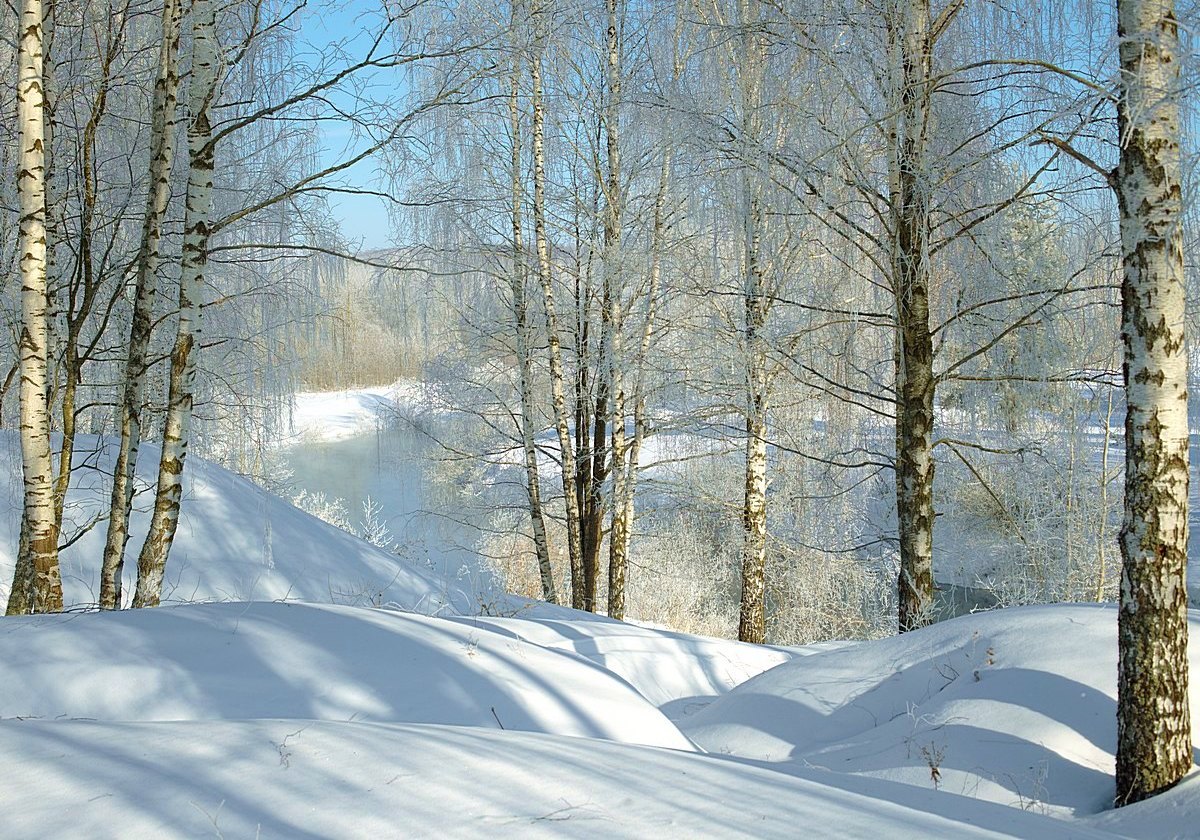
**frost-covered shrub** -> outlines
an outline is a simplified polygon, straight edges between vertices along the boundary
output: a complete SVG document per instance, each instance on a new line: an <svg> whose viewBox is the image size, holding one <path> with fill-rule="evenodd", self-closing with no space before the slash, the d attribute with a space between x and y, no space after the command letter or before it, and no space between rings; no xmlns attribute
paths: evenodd
<svg viewBox="0 0 1200 840"><path fill-rule="evenodd" d="M806 644L819 641L847 639L877 638L894 632L896 621L895 575L883 564L872 563L852 553L834 553L802 548L774 553L768 557L768 610L767 625L768 641L779 644Z"/></svg>
<svg viewBox="0 0 1200 840"><path fill-rule="evenodd" d="M362 512L357 533L362 539L378 547L391 551L396 547L395 539L383 515L383 506L368 496L362 502Z"/></svg>
<svg viewBox="0 0 1200 840"><path fill-rule="evenodd" d="M977 558L974 568L976 585L991 592L1001 605L1107 599L1114 597L1118 578L1119 555L1115 538L1121 494L1112 483L1115 474L1104 474L1091 451L1071 448L1078 442L1069 440L1042 457L975 459L972 464L978 474L947 485L945 505L951 520L945 523L960 551L971 550Z"/></svg>
<svg viewBox="0 0 1200 840"><path fill-rule="evenodd" d="M330 498L322 491L312 492L301 490L291 498L292 504L309 514L327 523L352 533L354 532L346 502L340 498Z"/></svg>
<svg viewBox="0 0 1200 840"><path fill-rule="evenodd" d="M641 523L632 543L627 596L627 614L629 618L666 626L678 631L723 637L736 636L738 616L737 577L739 558L737 543L729 539L728 526L717 517L677 514Z"/></svg>
<svg viewBox="0 0 1200 840"><path fill-rule="evenodd" d="M478 549L503 589L516 595L533 599L541 599L543 595L540 572L532 539L530 519L527 511L519 507L496 509L488 518L489 531L479 540ZM553 520L546 521L553 574L560 603L570 605L569 564L565 548L566 529Z"/></svg>

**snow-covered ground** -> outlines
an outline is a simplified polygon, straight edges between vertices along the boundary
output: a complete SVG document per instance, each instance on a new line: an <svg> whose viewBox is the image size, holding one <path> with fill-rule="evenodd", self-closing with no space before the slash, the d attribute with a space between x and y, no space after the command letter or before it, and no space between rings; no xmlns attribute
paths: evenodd
<svg viewBox="0 0 1200 840"><path fill-rule="evenodd" d="M423 613L476 612L481 594L470 589L469 582L437 575L421 564L399 562L396 556L314 518L245 479L193 455L185 471L180 523L165 579L164 600L171 602L250 600L293 600L353 604L397 604ZM81 437L76 444L75 472L66 515L68 534L97 520L109 504L114 447L95 437ZM0 485L0 604L7 601L20 525L20 454L16 435L0 431L0 469L10 480ZM101 521L61 554L65 601L70 605L95 604L98 598L100 563L106 533ZM137 496L125 566L125 593L132 598L137 553L148 529L152 491ZM138 463L139 487L148 489L159 459L158 446L144 443Z"/></svg>
<svg viewBox="0 0 1200 840"><path fill-rule="evenodd" d="M391 385L323 392L302 392L295 395L291 416L291 436L281 443L294 443L298 441L335 441L372 432L398 412L405 416L444 411L446 407L436 391L419 382L411 380L400 380Z"/></svg>
<svg viewBox="0 0 1200 840"><path fill-rule="evenodd" d="M176 601L221 601L106 614L88 612L0 619L0 748L7 770L0 788L0 838L57 837L121 838L572 837L1166 838L1196 836L1200 805L1197 776L1152 801L1111 812L1115 708L1115 609L1103 606L1047 606L970 615L894 639L786 650L692 636L513 599L488 600L489 616L478 616L479 593L340 532L209 463L191 460L182 530L168 575ZM93 601L102 534L93 531L64 554L69 603ZM81 470L72 515L86 520L106 498L104 447L92 446L94 470ZM10 580L18 500L15 479L0 495L0 587ZM354 399L325 400L334 419L326 426L311 402L310 428L349 429ZM20 474L13 446L0 446L10 475Z"/></svg>
<svg viewBox="0 0 1200 840"><path fill-rule="evenodd" d="M1111 807L1115 745L1116 608L1110 605L1053 605L985 612L950 620L921 631L795 659L747 681L684 722L681 727L704 750L770 764L782 770L817 767L925 787L935 786L948 792L1065 817L1097 814ZM1200 633L1200 614L1192 614L1192 637ZM1200 709L1200 686L1193 685L1192 704ZM1200 666L1200 647L1193 645L1193 668Z"/></svg>
<svg viewBox="0 0 1200 840"><path fill-rule="evenodd" d="M395 400L395 388L383 386L333 392L305 392L297 394L293 404L292 419L293 439L332 441L360 435L374 430L381 413L391 408Z"/></svg>

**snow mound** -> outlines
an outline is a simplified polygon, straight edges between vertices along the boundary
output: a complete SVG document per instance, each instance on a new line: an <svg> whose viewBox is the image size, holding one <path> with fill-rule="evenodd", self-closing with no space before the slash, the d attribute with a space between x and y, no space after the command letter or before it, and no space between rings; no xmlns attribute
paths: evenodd
<svg viewBox="0 0 1200 840"><path fill-rule="evenodd" d="M581 736L689 750L694 748L668 719L614 674L585 661L456 622L387 610L281 603L222 603L107 613L6 618L0 638L0 718L82 718L115 721L216 720L272 718L437 723Z"/></svg>
<svg viewBox="0 0 1200 840"><path fill-rule="evenodd" d="M256 600L288 599L365 605L389 603L424 613L471 613L478 609L479 595L425 568L407 561L309 515L236 474L191 455L185 471L180 524L166 571L163 595L165 601ZM66 605L93 604L98 600L100 564L103 551L115 442L96 437L79 437L63 533L68 536L93 523L97 523L60 555ZM0 487L0 605L7 602L19 533L21 502L19 441L14 433L0 433L0 469L11 479ZM139 457L139 489L126 556L124 593L131 600L136 574L136 557L148 528L152 495L151 484L159 457L158 444L145 443Z"/></svg>
<svg viewBox="0 0 1200 840"><path fill-rule="evenodd" d="M694 713L742 682L797 655L797 651L660 630L613 621L554 620L521 616L516 618L477 617L458 621L556 650L567 651L617 674L634 686L643 696L675 721Z"/></svg>
<svg viewBox="0 0 1200 840"><path fill-rule="evenodd" d="M455 727L297 721L128 723L0 721L0 752L21 767L0 786L1 835L12 837L305 838L451 837L458 838L698 838L830 836L849 838L1096 838L1113 836L1089 829L1069 827L1037 815L973 802L971 812L953 819L829 785L693 754L597 741Z"/></svg>
<svg viewBox="0 0 1200 840"><path fill-rule="evenodd" d="M1111 606L1059 605L1008 609L966 616L903 635L794 659L744 683L680 724L686 734L705 750L774 764L780 768L818 767L930 787L1049 813L1087 815L1111 808L1116 732L1116 608ZM1192 638L1200 632L1200 615L1191 615ZM1200 693L1194 680L1191 702L1198 709ZM1193 651L1192 668L1200 667L1200 657Z"/></svg>

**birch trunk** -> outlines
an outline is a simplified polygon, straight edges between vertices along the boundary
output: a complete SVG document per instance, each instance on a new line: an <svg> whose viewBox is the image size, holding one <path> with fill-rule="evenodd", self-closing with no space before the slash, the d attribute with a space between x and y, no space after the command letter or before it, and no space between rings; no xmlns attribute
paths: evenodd
<svg viewBox="0 0 1200 840"><path fill-rule="evenodd" d="M767 438L768 376L764 332L767 312L763 288L764 280L759 251L760 243L761 211L757 200L751 200L744 220L745 254L744 282L746 378L745 431L745 470L743 520L744 538L742 562L742 586L739 616L739 641L765 643L765 568L767 533Z"/></svg>
<svg viewBox="0 0 1200 840"><path fill-rule="evenodd" d="M595 177L588 182L591 189L588 205L592 228L585 229L580 219L582 202L575 202L573 234L575 251L574 293L575 347L576 375L574 379L574 400L575 456L577 471L574 483L580 517L581 553L586 559L591 543L590 533L601 525L593 522L591 512L595 506L593 492L593 435L595 411L598 401L592 394L591 356L591 306L596 250L594 246L597 236L595 225L601 215L599 211L602 186ZM583 559L585 603L590 579L595 580L595 564ZM597 387L601 387L602 375L597 371L595 378ZM604 465L601 460L596 467L602 471ZM586 259L581 258L586 250Z"/></svg>
<svg viewBox="0 0 1200 840"><path fill-rule="evenodd" d="M1120 593L1116 779L1116 805L1136 802L1174 785L1193 766L1188 691L1186 564L1187 560L1189 471L1185 313L1180 136L1178 31L1172 0L1121 0L1117 3L1121 82L1117 116L1122 156L1112 179L1118 198L1123 259L1122 320L1126 398L1126 480L1124 518L1120 538L1123 562Z"/></svg>
<svg viewBox="0 0 1200 840"><path fill-rule="evenodd" d="M599 559L603 541L604 505L603 487L608 477L609 467L607 445L611 384L608 367L611 350L612 328L612 292L607 263L604 268L603 292L601 302L601 319L595 378L596 395L591 417L591 443L584 498L585 502L581 517L581 539L584 586L582 609L595 612L599 570ZM588 433L586 425L583 432L585 438Z"/></svg>
<svg viewBox="0 0 1200 840"><path fill-rule="evenodd" d="M56 532L61 533L66 496L69 486L75 435L75 410L78 361L71 335L69 310L66 316L68 326L65 336L60 333L62 284L56 270L56 243L59 237L56 214L63 201L58 189L55 154L56 119L55 112L58 94L53 48L55 24L53 3L46 3L43 31L44 135L45 159L45 230L48 307L48 367L51 384L50 409L53 413L56 397L61 400L60 411L62 436L54 488L54 512ZM89 167L87 137L81 142L85 158L81 166L85 186ZM87 217L94 204L89 207L85 193L81 209L81 233L85 228ZM86 242L81 240L79 265L82 265ZM60 368L54 371L54 360L61 358ZM62 384L61 398L56 394L60 380Z"/></svg>
<svg viewBox="0 0 1200 840"><path fill-rule="evenodd" d="M629 491L627 457L629 446L626 433L626 400L620 384L617 363L613 362L614 390L611 443L613 481L609 536L608 590L607 613L609 617L620 620L624 619L626 607L626 584L628 561L629 533L629 521L627 505Z"/></svg>
<svg viewBox="0 0 1200 840"><path fill-rule="evenodd" d="M605 117L606 149L608 163L604 241L605 267L604 323L608 326L608 349L605 370L612 402L609 424L611 431L611 473L613 478L608 573L608 616L623 620L625 612L625 584L627 567L628 523L625 517L626 471L626 400L620 367L623 363L622 232L624 201L621 160L620 109L622 95L620 25L620 9L617 0L606 0L606 73L608 92Z"/></svg>
<svg viewBox="0 0 1200 840"><path fill-rule="evenodd" d="M160 600L165 567L178 524L184 466L190 434L194 393L195 367L194 345L201 330L200 296L205 272L210 231L214 162L214 146L209 111L221 75L220 54L215 32L215 10L212 0L192 0L193 66L189 92L190 120L188 138L190 172L188 181L180 282L178 328L172 353L167 406L154 509L150 529L139 556L134 607L156 606Z"/></svg>
<svg viewBox="0 0 1200 840"><path fill-rule="evenodd" d="M43 8L41 0L25 0L21 7L18 58L17 111L20 159L17 180L20 205L20 260L22 319L20 339L20 425L24 492L23 531L8 608L8 614L61 611L63 604L55 522L48 386L48 354L46 249L45 154L42 43Z"/></svg>
<svg viewBox="0 0 1200 840"><path fill-rule="evenodd" d="M512 143L511 165L512 261L510 281L515 331L521 407L520 422L526 472L527 494L535 549L544 600L557 605L558 599L550 559L549 544L542 506L535 439L531 361L528 337L528 308L525 288L526 278L522 223L522 169L520 108L519 104L521 60L514 42L510 96L510 123ZM513 3L513 24L515 34L518 5Z"/></svg>
<svg viewBox="0 0 1200 840"><path fill-rule="evenodd" d="M745 382L745 459L741 585L739 617L739 640L756 643L765 642L765 570L767 535L767 415L769 382L765 330L769 308L764 265L761 250L765 222L757 174L751 170L761 136L761 106L765 53L758 32L757 2L741 0L739 10L742 33L742 64L738 71L742 109L743 277Z"/></svg>
<svg viewBox="0 0 1200 840"><path fill-rule="evenodd" d="M100 63L97 89L78 145L81 154L78 180L80 184L79 231L76 259L65 298L64 317L66 327L62 345L61 442L58 471L55 487L55 528L61 533L66 498L69 487L76 436L77 397L83 380L83 366L88 361L89 349L80 345L84 327L96 307L100 290L93 251L98 203L98 140L102 122L107 112L109 91L112 83L114 66L123 49L126 18L125 10L114 8L107 22L108 28ZM46 67L48 82L53 73L51 64ZM54 266L48 249L48 266ZM48 212L55 206L52 200L48 205Z"/></svg>
<svg viewBox="0 0 1200 840"><path fill-rule="evenodd" d="M614 486L613 518L610 530L610 616L623 620L625 608L625 588L634 515L634 503L641 450L648 428L646 413L645 368L654 332L665 232L665 199L669 182L672 152L669 146L664 151L653 214L650 265L645 314L641 332L632 391L634 432L625 457L616 461L615 474L622 477L619 487ZM614 591L619 592L619 615L614 612ZM620 579L614 583L614 568Z"/></svg>
<svg viewBox="0 0 1200 840"><path fill-rule="evenodd" d="M114 470L109 519L101 575L100 605L102 609L117 609L121 607L124 554L129 535L129 519L132 505L135 469L141 436L141 415L147 372L147 353L151 334L156 274L159 263L162 228L170 196L170 180L174 154L175 116L178 98L179 76L177 59L181 34L182 0L165 0L162 16L162 35L158 70L153 97L148 191L138 252L134 264L134 302L130 335L119 407L120 438Z"/></svg>
<svg viewBox="0 0 1200 840"><path fill-rule="evenodd" d="M928 247L930 198L926 169L930 72L930 9L928 0L902 0L891 23L893 58L898 108L892 166L892 281L897 316L896 387L896 499L900 554L898 623L901 633L932 622L934 589L932 559L934 514L933 497L934 463L932 451L934 397L933 346L930 328Z"/></svg>
<svg viewBox="0 0 1200 840"><path fill-rule="evenodd" d="M562 477L568 537L568 550L571 573L572 607L583 609L583 572L581 550L580 511L575 490L576 463L569 429L561 346L554 297L550 254L545 218L544 105L542 95L542 48L539 36L539 45L531 62L532 100L532 128L534 183L534 230L538 264L538 276L546 314L552 402L556 429L561 451Z"/></svg>

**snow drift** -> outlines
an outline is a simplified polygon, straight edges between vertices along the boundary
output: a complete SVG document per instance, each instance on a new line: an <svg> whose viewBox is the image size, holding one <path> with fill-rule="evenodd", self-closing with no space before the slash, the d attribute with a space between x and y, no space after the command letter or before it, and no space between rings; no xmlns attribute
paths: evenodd
<svg viewBox="0 0 1200 840"><path fill-rule="evenodd" d="M814 767L896 781L1062 815L1089 815L1111 807L1116 739L1116 610L1113 606L1059 605L1008 609L966 616L906 634L795 659L747 681L680 724L689 737L708 751L771 764L779 768ZM1200 688L1193 682L1192 707L1200 708ZM1200 615L1192 613L1192 637L1200 631ZM1193 654L1192 669L1200 668L1200 656Z"/></svg>
<svg viewBox="0 0 1200 840"><path fill-rule="evenodd" d="M163 601L295 600L363 605L393 603L421 613L471 613L478 610L479 594L313 517L244 478L203 459L189 455L184 477L180 524L165 575ZM96 436L79 437L63 532L69 535L108 514L115 443ZM0 473L10 476L7 484L0 484L0 607L7 602L19 532L21 500L19 441L13 432L0 433ZM105 536L102 520L60 555L66 605L94 604L98 599L100 564ZM136 497L124 577L126 599L132 598L137 554L149 524L153 479L159 457L157 444L144 443L139 458L137 487L143 491Z"/></svg>

